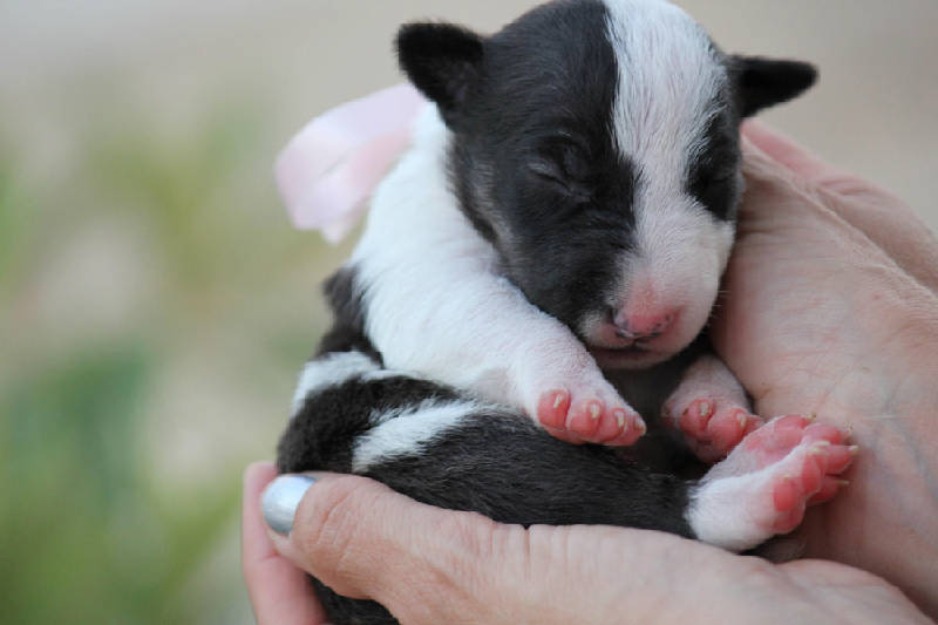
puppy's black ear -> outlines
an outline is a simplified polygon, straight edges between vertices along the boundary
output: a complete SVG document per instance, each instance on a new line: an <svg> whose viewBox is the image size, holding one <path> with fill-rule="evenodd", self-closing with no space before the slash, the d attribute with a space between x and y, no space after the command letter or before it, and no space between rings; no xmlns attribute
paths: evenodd
<svg viewBox="0 0 938 625"><path fill-rule="evenodd" d="M396 44L400 66L415 86L427 97L437 104L447 123L452 123L472 86L478 78L483 57L483 38L479 35L461 27L448 24L424 23L411 23L403 26L398 33Z"/></svg>
<svg viewBox="0 0 938 625"><path fill-rule="evenodd" d="M729 68L741 117L748 117L765 108L791 100L812 86L817 78L817 70L810 64L798 61L769 59L757 57L731 56L729 62Z"/></svg>

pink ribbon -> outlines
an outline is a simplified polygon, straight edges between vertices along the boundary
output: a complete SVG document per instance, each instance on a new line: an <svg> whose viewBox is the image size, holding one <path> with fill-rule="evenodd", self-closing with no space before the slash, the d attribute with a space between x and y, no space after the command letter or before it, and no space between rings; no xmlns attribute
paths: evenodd
<svg viewBox="0 0 938 625"><path fill-rule="evenodd" d="M410 142L413 123L427 102L410 84L401 84L334 108L312 120L291 140L278 156L275 167L275 176L279 190L295 228L319 230L331 244L340 241L356 224L367 209L367 200L389 168Z"/></svg>

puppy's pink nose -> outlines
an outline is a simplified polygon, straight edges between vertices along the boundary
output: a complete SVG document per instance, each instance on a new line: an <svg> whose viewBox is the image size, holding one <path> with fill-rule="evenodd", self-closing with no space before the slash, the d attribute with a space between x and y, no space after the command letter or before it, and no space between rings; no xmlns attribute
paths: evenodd
<svg viewBox="0 0 938 625"><path fill-rule="evenodd" d="M672 326L678 315L678 309L659 311L649 314L627 314L624 310L615 315L614 324L617 329L617 334L622 338L638 340L652 338L659 336Z"/></svg>

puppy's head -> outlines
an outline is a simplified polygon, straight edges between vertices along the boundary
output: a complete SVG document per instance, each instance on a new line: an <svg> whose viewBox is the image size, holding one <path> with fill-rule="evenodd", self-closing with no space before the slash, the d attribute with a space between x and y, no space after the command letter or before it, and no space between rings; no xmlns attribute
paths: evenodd
<svg viewBox="0 0 938 625"><path fill-rule="evenodd" d="M816 72L807 64L724 55L686 13L662 0L559 0L532 10L494 36L484 37L454 25L413 23L402 28L398 38L399 59L412 82L436 104L451 134L449 164L453 187L467 216L500 253L507 274L534 304L567 324L588 344L602 367L635 368L662 362L688 345L706 324L732 244L736 207L741 193L739 121L763 108L793 98L812 85Z"/></svg>

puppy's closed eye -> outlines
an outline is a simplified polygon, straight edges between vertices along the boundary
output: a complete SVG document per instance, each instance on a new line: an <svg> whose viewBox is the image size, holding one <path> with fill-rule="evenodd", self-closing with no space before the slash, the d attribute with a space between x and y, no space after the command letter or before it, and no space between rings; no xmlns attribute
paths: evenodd
<svg viewBox="0 0 938 625"><path fill-rule="evenodd" d="M528 164L530 171L543 180L553 185L567 194L579 199L587 199L590 195L590 182L594 175L588 156L585 150L571 141L564 140L552 142L544 146L533 155Z"/></svg>

